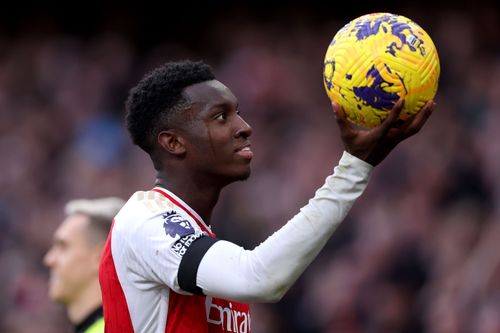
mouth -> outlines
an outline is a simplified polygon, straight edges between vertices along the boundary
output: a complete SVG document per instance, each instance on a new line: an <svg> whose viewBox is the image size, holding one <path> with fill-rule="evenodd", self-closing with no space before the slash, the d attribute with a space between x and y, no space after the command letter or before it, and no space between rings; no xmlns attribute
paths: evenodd
<svg viewBox="0 0 500 333"><path fill-rule="evenodd" d="M246 145L236 149L235 152L236 154L245 159L251 160L253 157L253 153L250 147L250 143Z"/></svg>
<svg viewBox="0 0 500 333"><path fill-rule="evenodd" d="M49 282L50 284L54 284L58 282L59 278L58 277L54 275L50 275L49 278Z"/></svg>

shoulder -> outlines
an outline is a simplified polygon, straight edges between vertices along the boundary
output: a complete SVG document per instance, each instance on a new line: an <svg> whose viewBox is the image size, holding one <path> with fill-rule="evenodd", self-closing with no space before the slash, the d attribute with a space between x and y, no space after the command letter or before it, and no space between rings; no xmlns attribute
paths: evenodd
<svg viewBox="0 0 500 333"><path fill-rule="evenodd" d="M160 193L151 190L149 191L138 191L133 194L124 206L120 213L124 212L127 213L136 212L145 215L145 216L157 214L159 212L168 210L174 208L174 204L168 199Z"/></svg>
<svg viewBox="0 0 500 333"><path fill-rule="evenodd" d="M125 225L129 227L133 225L137 226L141 224L145 221L153 219L157 217L161 218L162 214L169 211L174 210L174 204L161 194L154 191L138 191L133 194L120 211L115 218L115 223L118 228Z"/></svg>
<svg viewBox="0 0 500 333"><path fill-rule="evenodd" d="M138 191L133 194L116 217L113 231L113 235L119 234L130 242L134 239L143 239L145 236L150 237L157 237L162 234L173 240L198 232L200 228L194 219L183 209L162 194L155 191Z"/></svg>

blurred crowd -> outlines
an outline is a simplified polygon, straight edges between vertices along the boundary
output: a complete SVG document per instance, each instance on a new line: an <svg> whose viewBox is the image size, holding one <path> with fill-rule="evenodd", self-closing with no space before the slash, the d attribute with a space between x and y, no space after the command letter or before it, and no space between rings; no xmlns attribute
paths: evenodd
<svg viewBox="0 0 500 333"><path fill-rule="evenodd" d="M199 40L159 39L154 43L138 46L129 33L104 29L86 37L55 29L50 34L33 32L13 36L0 31L0 333L68 332L68 323L61 307L50 303L47 294L47 273L41 259L49 247L54 230L63 218L63 206L68 200L81 197L120 196L126 199L136 190L152 188L155 174L147 155L131 144L123 124L123 103L128 91L145 72L165 61L188 58L212 64L219 79L230 87L239 99L241 113L253 127L252 148L255 154L250 180L232 185L223 193L213 219L213 230L220 236L251 249L292 217L331 173L342 152L342 144L322 82L322 66L325 50L335 32L352 18L294 11L261 20L236 10L218 17L199 32ZM482 333L500 332L500 25L500 12L497 7L478 7L474 10L443 10L430 15L421 9L398 7L393 10L417 21L434 39L442 63L436 110L422 132L402 144L375 170L369 186L321 254L279 304L253 305L252 332L314 332L373 333L377 332Z"/></svg>

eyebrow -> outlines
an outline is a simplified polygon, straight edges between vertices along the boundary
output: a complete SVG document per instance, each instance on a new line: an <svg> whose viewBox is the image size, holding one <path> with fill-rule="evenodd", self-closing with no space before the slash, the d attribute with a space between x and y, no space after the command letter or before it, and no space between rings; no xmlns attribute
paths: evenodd
<svg viewBox="0 0 500 333"><path fill-rule="evenodd" d="M56 237L53 238L52 243L54 245L60 245L65 244L67 243L65 239L61 238L56 236Z"/></svg>
<svg viewBox="0 0 500 333"><path fill-rule="evenodd" d="M219 107L226 107L235 105L235 109L238 109L239 107L239 102L236 102L234 105L233 103L229 101L224 101L226 102L222 102L214 104L209 107L211 109Z"/></svg>

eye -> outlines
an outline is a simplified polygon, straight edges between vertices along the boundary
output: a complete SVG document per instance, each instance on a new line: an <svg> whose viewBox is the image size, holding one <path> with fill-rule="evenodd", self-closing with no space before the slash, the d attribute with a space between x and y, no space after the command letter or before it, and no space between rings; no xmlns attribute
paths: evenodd
<svg viewBox="0 0 500 333"><path fill-rule="evenodd" d="M214 119L219 120L226 120L227 118L227 113L225 112L221 112L217 114L216 115L214 118Z"/></svg>

